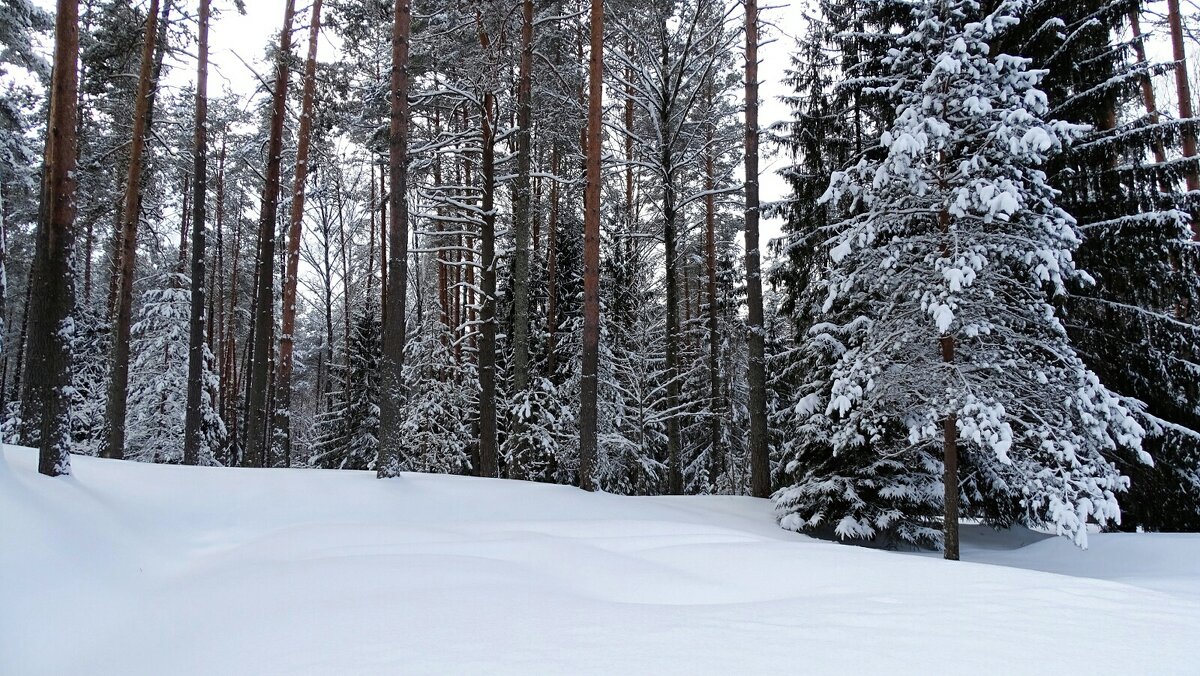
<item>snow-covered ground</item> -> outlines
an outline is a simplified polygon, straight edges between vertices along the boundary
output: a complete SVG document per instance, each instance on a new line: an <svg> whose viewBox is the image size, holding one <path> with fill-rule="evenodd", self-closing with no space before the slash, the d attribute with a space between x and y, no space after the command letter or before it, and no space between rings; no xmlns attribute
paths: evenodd
<svg viewBox="0 0 1200 676"><path fill-rule="evenodd" d="M6 446L0 461L0 674L180 675L185 674L805 673L1196 674L1200 621L1200 535L1095 535L1086 553L1059 539L968 530L962 562L827 543L782 531L774 525L768 501L727 497L626 498L549 485L420 474L382 482L363 472L188 468L75 458L72 478L40 478L33 450Z"/></svg>

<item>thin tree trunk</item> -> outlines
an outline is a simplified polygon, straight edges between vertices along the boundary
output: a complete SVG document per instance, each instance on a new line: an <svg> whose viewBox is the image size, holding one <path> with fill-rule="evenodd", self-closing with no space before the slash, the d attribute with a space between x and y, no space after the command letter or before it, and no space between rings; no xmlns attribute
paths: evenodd
<svg viewBox="0 0 1200 676"><path fill-rule="evenodd" d="M1146 112L1151 124L1157 124L1160 120L1152 80L1148 72L1141 80L1142 97ZM1147 61L1145 45L1142 39L1143 35L1140 28L1139 11L1133 10L1129 14L1133 42L1137 63L1143 67ZM1152 148L1156 163L1161 164L1165 162L1165 150L1161 142L1156 140L1153 144Z"/></svg>
<svg viewBox="0 0 1200 676"><path fill-rule="evenodd" d="M23 400L27 424L39 431L39 472L50 477L70 473L69 447L70 443L69 405L70 367L70 336L65 330L74 306L74 285L71 262L75 233L75 208L77 148L75 134L77 119L78 0L58 0L55 24L55 48L43 176L41 214L29 284L39 290L39 301L33 308L26 361L29 368Z"/></svg>
<svg viewBox="0 0 1200 676"><path fill-rule="evenodd" d="M14 369L12 389L13 399L19 402L22 400L22 396L25 368L25 357L27 349L27 342L29 322L29 311L33 286L27 283L25 296L22 307L22 319L16 354L16 364ZM20 441L27 445L32 442L24 436Z"/></svg>
<svg viewBox="0 0 1200 676"><path fill-rule="evenodd" d="M395 0L392 46L389 156L391 219L388 223L388 243L389 247L387 292L384 316L380 398L380 441L377 474L380 478L398 476L401 466L403 379L407 284L408 212L407 191L409 108L408 98L411 7L408 0Z"/></svg>
<svg viewBox="0 0 1200 676"><path fill-rule="evenodd" d="M599 343L600 221L602 132L603 56L604 9L602 0L592 0L590 15L589 89L586 161L586 182L583 261L584 290L583 305L582 368L580 391L580 457L579 476L580 488L591 491L596 489L594 473L598 447L597 408Z"/></svg>
<svg viewBox="0 0 1200 676"><path fill-rule="evenodd" d="M666 278L666 361L667 399L665 406L670 413L667 419L667 434L668 494L677 495L683 492L681 460L681 430L676 408L680 399L679 367L680 359L680 321L679 294L677 210L672 146L668 143L663 143L660 152L659 162L663 172L663 194L662 201ZM666 35L667 29L665 23L658 28L662 32L660 53L661 65L664 73L670 72L670 52ZM664 101L659 110L659 126L665 135L671 124L669 109Z"/></svg>
<svg viewBox="0 0 1200 676"><path fill-rule="evenodd" d="M121 223L121 250L109 384L106 404L104 457L119 459L124 456L128 386L130 327L136 252L136 237L141 197L142 156L144 149L152 82L151 71L157 32L154 28L158 18L159 0L152 0L147 17L133 125L133 132Z"/></svg>
<svg viewBox="0 0 1200 676"><path fill-rule="evenodd" d="M713 129L710 124L705 124L706 143L705 162L705 262L707 277L707 312L709 352L708 357L711 415L710 426L711 481L725 471L723 450L720 443L720 428L726 414L722 402L719 363L720 344L718 326L716 238L715 170ZM712 117L713 92L710 82L707 93L710 121Z"/></svg>
<svg viewBox="0 0 1200 676"><path fill-rule="evenodd" d="M214 302L216 307L215 324L215 336L212 349L217 358L218 383L218 391L216 409L224 421L225 409L227 356L226 351L226 308L225 301L226 277L223 233L225 192L224 187L224 166L226 150L225 130L223 130L221 148L219 152L216 185L216 221L215 225L216 273L214 285Z"/></svg>
<svg viewBox="0 0 1200 676"><path fill-rule="evenodd" d="M494 197L495 193L495 134L494 129L495 97L491 88L493 81L490 77L481 113L481 150L482 208L483 212L481 232L481 293L478 355L480 391L479 398L479 476L498 477L496 390L495 376L496 352L495 299L496 294ZM480 28L481 46L485 52L491 49L489 35Z"/></svg>
<svg viewBox="0 0 1200 676"><path fill-rule="evenodd" d="M195 109L194 165L194 185L192 228L191 305L187 402L185 418L185 437L183 463L187 465L198 465L200 448L203 441L201 402L204 384L205 281L206 245L205 237L207 178L207 90L208 44L210 0L199 0L198 58Z"/></svg>
<svg viewBox="0 0 1200 676"><path fill-rule="evenodd" d="M191 201L192 195L192 178L191 174L185 174L183 186L183 203L180 236L178 252L179 257L178 264L178 270L181 274L185 269L185 265L188 257L188 247L190 228L190 219L192 215L192 205Z"/></svg>
<svg viewBox="0 0 1200 676"><path fill-rule="evenodd" d="M369 182L370 186L368 210L370 217L370 226L368 242L367 265L365 280L365 297L370 298L373 293L374 261L376 226L376 211L375 166L373 160L370 164L370 175Z"/></svg>
<svg viewBox="0 0 1200 676"><path fill-rule="evenodd" d="M295 0L287 0L277 59L267 165L259 223L259 248L257 284L255 303L253 352L248 401L248 419L246 427L244 465L251 467L263 467L269 453L270 435L269 386L273 337L273 274L282 152L282 141L288 83L290 75L291 32L295 9Z"/></svg>
<svg viewBox="0 0 1200 676"><path fill-rule="evenodd" d="M171 3L167 2L163 7L158 25L152 76L153 85L150 90L145 121L145 131L144 136L148 136L153 128L156 97L168 45L167 40L170 17ZM117 299L122 269L124 264L122 260L124 250L123 236L124 192L115 207L113 243L112 268L109 283L107 309L109 318L115 322L117 310ZM140 213L141 205L140 194L137 207ZM116 185L119 193L122 186ZM128 164L124 171L128 172Z"/></svg>
<svg viewBox="0 0 1200 676"><path fill-rule="evenodd" d="M286 269L282 292L282 313L277 386L279 404L276 410L276 425L279 430L284 457L290 461L291 456L292 374L293 370L294 338L299 256L308 169L315 87L315 72L321 17L322 0L314 0L311 17L308 49L303 82L302 103L288 236Z"/></svg>
<svg viewBox="0 0 1200 676"><path fill-rule="evenodd" d="M759 221L760 202L759 197L758 116L758 13L756 0L746 0L745 149L745 265L747 281L748 328L748 367L751 479L751 493L756 497L768 497L771 492L771 471L768 445L767 424L763 297L760 266Z"/></svg>
<svg viewBox="0 0 1200 676"><path fill-rule="evenodd" d="M237 394L240 390L238 380L239 371L237 365L237 309L238 305L242 222L243 193L239 190L237 216L235 223L232 262L230 280L230 297L226 341L227 376L225 400L225 419L229 425L230 437L229 443L231 463L237 460L238 439L240 427L236 409Z"/></svg>
<svg viewBox="0 0 1200 676"><path fill-rule="evenodd" d="M560 161L558 144L554 141L551 151L551 171L554 176L550 188L550 212L547 223L547 371L553 376L557 370L556 330L557 326L557 237L559 214L559 181Z"/></svg>
<svg viewBox="0 0 1200 676"><path fill-rule="evenodd" d="M1167 0L1168 10L1168 20L1171 36L1180 119L1190 121L1193 117L1193 112L1183 33L1179 0ZM1182 131L1182 149L1184 158L1194 158L1197 153L1197 144L1195 132L1189 123ZM1187 190L1191 192L1200 189L1200 177L1193 166L1187 170L1185 175ZM1200 240L1200 222L1192 221L1194 239Z"/></svg>
<svg viewBox="0 0 1200 676"><path fill-rule="evenodd" d="M7 260L6 237L6 222L3 198L3 183L0 181L0 365L0 416L4 416L6 411L6 394L5 385L7 380L8 364L8 358L11 348L5 341L7 330ZM0 443L5 442L0 436Z"/></svg>
<svg viewBox="0 0 1200 676"><path fill-rule="evenodd" d="M517 396L523 395L528 389L530 379L529 364L529 300L531 205L531 160L533 29L533 0L523 0L522 7L521 46L517 99L517 176L514 185L513 224L515 246L512 276L513 301L512 322L513 372L512 391ZM519 478L528 478L531 471L527 448L517 448L513 474ZM511 423L516 434L524 426L519 415L514 415Z"/></svg>
<svg viewBox="0 0 1200 676"><path fill-rule="evenodd" d="M388 282L388 232L389 228L388 207L389 198L386 181L387 173L387 166L380 164L380 231L379 248L380 256L379 260L381 284L380 291L381 323L386 325Z"/></svg>
<svg viewBox="0 0 1200 676"><path fill-rule="evenodd" d="M438 237L436 249L438 280L438 299L443 330L441 341L444 348L449 347L453 329L450 316L447 259L447 237L443 234ZM440 188L443 184L442 165L442 157L439 152L433 159L433 177L434 185ZM440 114L440 109L435 107L434 112L434 130L435 138L440 138L442 132ZM447 226L445 222L439 219L436 228L438 232L444 232ZM440 205L436 210L439 217L444 216L444 210Z"/></svg>
<svg viewBox="0 0 1200 676"><path fill-rule="evenodd" d="M944 464L943 484L944 492L944 519L943 524L944 546L944 558L948 560L959 560L959 490L956 415L953 411L948 411L943 423L943 442ZM950 365L954 362L955 343L954 336L947 334L939 337L939 345L943 362ZM947 256L951 253L948 241L950 226L950 213L944 209L939 214L939 227L943 237L941 256Z"/></svg>

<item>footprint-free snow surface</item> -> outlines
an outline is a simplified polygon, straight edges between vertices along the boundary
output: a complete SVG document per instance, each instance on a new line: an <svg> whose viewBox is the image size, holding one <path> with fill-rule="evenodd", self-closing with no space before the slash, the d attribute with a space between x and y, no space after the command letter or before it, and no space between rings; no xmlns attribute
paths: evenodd
<svg viewBox="0 0 1200 676"><path fill-rule="evenodd" d="M814 540L778 529L766 500L729 497L628 498L523 482L422 475L382 481L365 472L188 468L74 457L72 477L51 479L37 475L35 451L8 446L0 455L0 674L163 675L733 673L1196 674L1200 629L1200 535L1094 535L1086 553L1062 539L969 530L960 564L931 555L889 552Z"/></svg>

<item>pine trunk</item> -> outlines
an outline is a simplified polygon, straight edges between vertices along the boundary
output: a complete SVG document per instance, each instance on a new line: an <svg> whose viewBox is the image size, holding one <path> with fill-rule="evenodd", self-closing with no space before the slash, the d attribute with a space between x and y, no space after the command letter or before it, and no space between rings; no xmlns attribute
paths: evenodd
<svg viewBox="0 0 1200 676"><path fill-rule="evenodd" d="M1182 129L1182 151L1185 158L1194 158L1197 153L1196 135L1193 127L1190 123L1193 117L1193 111L1190 88L1179 0L1167 0L1168 10L1168 20L1171 36L1179 111L1179 119L1189 122ZM1191 165L1186 171L1186 188L1190 192L1200 189L1200 178L1195 167ZM1192 220L1194 239L1200 240L1200 221Z"/></svg>
<svg viewBox="0 0 1200 676"><path fill-rule="evenodd" d="M8 370L8 358L11 348L5 341L7 334L7 268L6 225L3 196L3 183L0 181L0 415L5 415L6 409L6 385ZM4 439L0 436L0 443L4 443Z"/></svg>
<svg viewBox="0 0 1200 676"><path fill-rule="evenodd" d="M478 360L480 389L479 404L479 476L498 477L496 391L495 375L496 363L496 337L495 314L496 278L495 261L495 119L495 97L489 82L481 115L482 148L481 157L482 203L483 216L481 223L481 286L480 321L478 339ZM485 52L491 49L487 32L480 30L481 46Z"/></svg>
<svg viewBox="0 0 1200 676"><path fill-rule="evenodd" d="M244 465L250 467L263 467L269 453L270 441L269 382L272 362L271 357L274 329L273 325L275 236L280 188L283 130L286 113L286 98L290 74L291 32L295 9L295 0L287 0L277 59L267 163L259 221L259 247L257 284L255 301L253 351L251 359L245 435Z"/></svg>
<svg viewBox="0 0 1200 676"><path fill-rule="evenodd" d="M226 336L226 381L224 385L225 417L229 427L229 444L231 461L236 459L240 427L237 412L238 394L240 390L238 382L239 376L237 350L237 310L238 306L242 221L241 217L243 202L241 193L239 192L237 216L235 223L230 280L230 295Z"/></svg>
<svg viewBox="0 0 1200 676"><path fill-rule="evenodd" d="M107 309L109 318L115 322L117 299L123 263L122 258L124 249L122 232L123 228L124 194L119 184L116 189L123 195L114 208L114 228L112 244L112 267L109 283ZM155 48L153 69L151 79L153 85L150 90L145 121L145 132L143 136L148 136L153 128L156 98L166 52L168 48L167 40L170 18L171 2L162 7L162 13L158 25L158 31ZM138 208L140 212L141 204L139 195ZM123 171L128 172L128 164Z"/></svg>
<svg viewBox="0 0 1200 676"><path fill-rule="evenodd" d="M1151 75L1147 72L1141 79L1141 88L1143 102L1150 124L1158 124L1159 116ZM1132 10L1129 14L1133 42L1137 63L1144 67L1147 63L1147 59L1143 35L1140 28L1140 18L1138 10ZM1151 144L1156 163L1161 164L1165 162L1165 149L1160 141L1156 140Z"/></svg>
<svg viewBox="0 0 1200 676"><path fill-rule="evenodd" d="M745 151L745 265L747 281L748 328L748 370L751 477L751 493L756 497L768 497L771 492L771 472L768 445L767 422L763 299L760 263L759 220L760 215L758 137L758 13L756 0L746 0Z"/></svg>
<svg viewBox="0 0 1200 676"><path fill-rule="evenodd" d="M71 261L75 234L75 208L77 148L76 129L77 118L78 0L58 0L55 24L55 48L43 173L41 210L29 286L38 289L39 301L32 306L26 360L28 371L23 399L26 424L36 429L39 443L39 473L56 476L70 473L69 447L70 443L69 399L67 391L70 385L70 336L66 330L74 307L74 292Z"/></svg>
<svg viewBox="0 0 1200 676"><path fill-rule="evenodd" d="M391 209L388 233L387 302L383 310L383 343L381 367L380 414L380 442L377 474L380 478L397 476L400 472L402 435L402 405L404 392L403 367L405 340L405 308L407 292L407 258L408 224L407 179L409 113L408 92L409 40L411 24L411 7L408 0L397 0L395 4L392 44L389 158L390 182L389 198Z"/></svg>
<svg viewBox="0 0 1200 676"><path fill-rule="evenodd" d="M580 390L580 453L579 480L581 488L590 491L596 489L594 473L598 447L597 412L599 343L600 223L602 131L603 81L603 51L604 15L603 0L591 0L590 16L589 86L586 155L586 183L583 264L584 281L582 351L582 370Z"/></svg>
<svg viewBox="0 0 1200 676"><path fill-rule="evenodd" d="M314 102L316 61L321 20L322 0L315 0L312 9L308 49L303 82L302 103L287 245L286 268L282 291L282 310L277 387L279 404L276 410L276 426L279 431L284 457L291 460L291 386L294 357L294 338L300 245L303 219Z"/></svg>
<svg viewBox="0 0 1200 676"><path fill-rule="evenodd" d="M678 495L683 493L683 481L680 455L682 443L680 425L676 409L680 399L679 367L680 359L680 321L677 214L673 166L674 159L673 150L669 143L662 143L659 160L663 176L662 210L664 233L666 277L666 362L667 396L665 407L670 412L667 421L667 446L668 494ZM661 34L661 67L664 73L669 73L671 67L666 24L660 25ZM659 128L664 132L671 128L670 109L663 103L659 111Z"/></svg>
<svg viewBox="0 0 1200 676"><path fill-rule="evenodd" d="M386 183L387 167L381 164L379 180L380 194L380 235L379 244L380 256L379 260L381 283L380 292L381 322L386 325L388 281L388 234L390 222L388 216L388 192Z"/></svg>
<svg viewBox="0 0 1200 676"><path fill-rule="evenodd" d="M218 388L215 409L224 421L225 414L227 372L226 335L226 276L223 233L225 192L224 187L224 166L226 150L225 136L223 132L221 149L219 153L216 183L215 247L216 259L216 272L213 301L216 307L213 348L217 360Z"/></svg>
<svg viewBox="0 0 1200 676"><path fill-rule="evenodd" d="M158 19L159 0L152 0L146 22L133 125L133 132L121 220L120 251L112 349L109 384L107 394L105 424L107 433L102 453L103 457L119 459L124 457L128 387L130 327L133 296L133 281L136 259L136 241L141 195L142 158L148 121L152 75L151 70L157 32L154 28Z"/></svg>
<svg viewBox="0 0 1200 676"><path fill-rule="evenodd" d="M528 389L530 379L529 366L529 297L531 214L531 152L533 37L533 0L523 0L522 7L521 49L519 67L517 113L517 176L514 184L513 225L515 245L512 276L513 301L512 322L513 374L512 393L521 397ZM517 448L515 462L510 474L519 478L528 478L530 471L527 449ZM519 432L524 424L519 415L514 415L511 422L515 432Z"/></svg>
<svg viewBox="0 0 1200 676"><path fill-rule="evenodd" d="M547 223L547 273L547 371L553 376L557 369L556 333L557 325L557 235L559 216L559 172L561 168L558 144L554 143L551 150L551 171L554 177L550 187L550 212Z"/></svg>
<svg viewBox="0 0 1200 676"><path fill-rule="evenodd" d="M203 431L202 426L201 401L204 382L204 328L205 288L207 161L207 79L210 0L199 0L198 60L195 111L194 161L193 165L194 181L192 229L191 292L188 381L183 462L188 465L198 464Z"/></svg>
<svg viewBox="0 0 1200 676"><path fill-rule="evenodd" d="M710 424L710 480L714 481L724 470L724 451L720 444L721 421L726 414L722 404L719 359L720 344L719 335L717 289L715 177L714 144L712 125L705 125L707 151L705 156L705 263L707 278L708 359L711 419ZM710 117L713 103L713 95L710 83L707 93Z"/></svg>

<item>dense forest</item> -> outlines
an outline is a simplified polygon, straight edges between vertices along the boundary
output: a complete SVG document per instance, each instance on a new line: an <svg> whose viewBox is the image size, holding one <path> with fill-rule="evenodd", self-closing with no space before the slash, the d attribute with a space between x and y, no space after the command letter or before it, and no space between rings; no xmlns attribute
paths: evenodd
<svg viewBox="0 0 1200 676"><path fill-rule="evenodd" d="M43 474L69 474L71 454L162 463L452 473L558 483L628 495L719 493L772 497L782 527L849 539L940 548L957 559L959 520L1045 528L1085 544L1088 529L1200 530L1200 226L1200 164L1187 53L1197 43L1180 0L810 0L799 23L773 26L775 11L750 0L285 0L253 94L209 89L209 36L242 0L57 0L53 13L28 0L0 1L0 404L3 442L40 447ZM792 39L784 123L760 125L759 44ZM760 155L781 154L790 195L778 202L760 199ZM760 215L784 221L782 237L760 238Z"/></svg>

